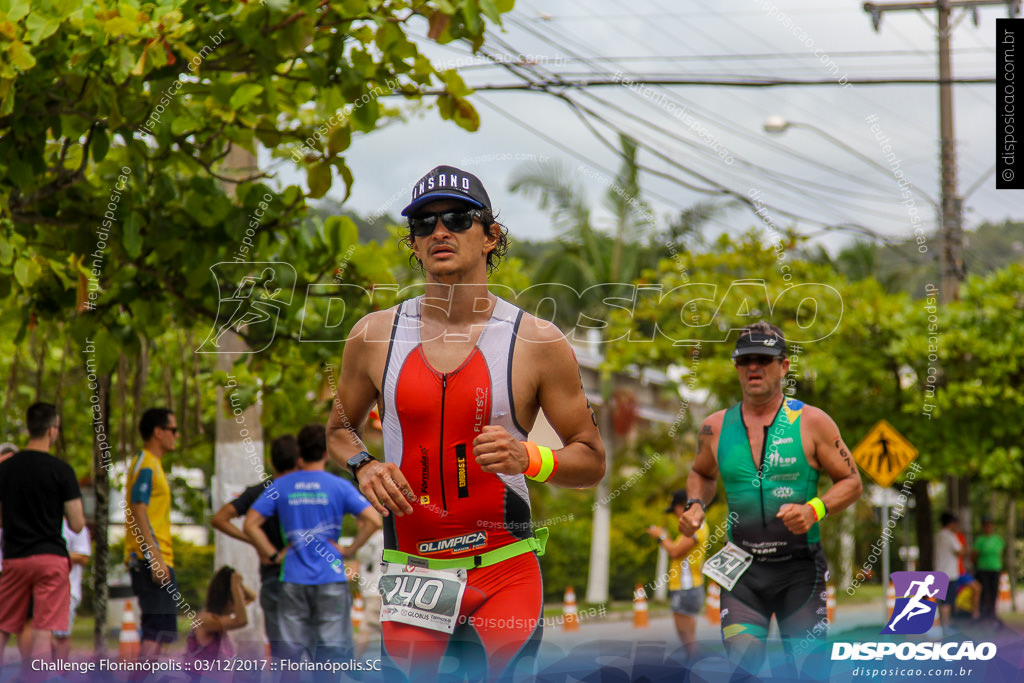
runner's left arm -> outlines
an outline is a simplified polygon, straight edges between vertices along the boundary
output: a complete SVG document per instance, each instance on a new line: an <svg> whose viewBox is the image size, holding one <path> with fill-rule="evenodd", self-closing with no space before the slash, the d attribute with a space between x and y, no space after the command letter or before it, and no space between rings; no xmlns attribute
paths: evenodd
<svg viewBox="0 0 1024 683"><path fill-rule="evenodd" d="M605 451L597 425L596 417L585 395L577 360L567 340L555 326L524 315L516 348L513 372L529 368L536 386L536 401L564 446L556 451L557 471L547 482L564 488L587 488L595 486L605 474ZM477 463L487 472L510 474L519 474L527 471L529 458L526 447L500 426L487 425L473 443Z"/></svg>
<svg viewBox="0 0 1024 683"><path fill-rule="evenodd" d="M833 484L820 498L828 514L834 514L854 503L861 495L863 488L859 471L833 420L825 412L811 406L804 407L803 419L807 420L808 434L814 446L814 454L818 464L832 479ZM792 533L806 533L815 522L815 514L810 504L785 504L780 509L778 515Z"/></svg>

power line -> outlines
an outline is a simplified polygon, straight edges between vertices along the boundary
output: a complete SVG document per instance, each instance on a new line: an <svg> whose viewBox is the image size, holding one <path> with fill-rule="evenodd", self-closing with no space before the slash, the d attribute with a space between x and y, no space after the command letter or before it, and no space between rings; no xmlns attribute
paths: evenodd
<svg viewBox="0 0 1024 683"><path fill-rule="evenodd" d="M890 239L865 227L847 223L838 225L802 216L781 208L759 202L762 206L756 206L754 201L742 193L731 189L691 169L685 167L663 153L638 140L637 144L648 152L681 171L711 186L707 188L699 188L684 182L676 176L640 164L636 166L648 173L671 181L698 192L722 196L729 196L750 208L754 214L760 217L767 208L778 215L826 228L847 231L872 237L887 244L892 244ZM578 104L564 92L554 92L548 89L548 93L563 99L594 136L615 155L621 157L622 153L612 144L605 140L586 117L585 112L613 128L610 124L591 110ZM510 71L514 68L509 64Z"/></svg>
<svg viewBox="0 0 1024 683"><path fill-rule="evenodd" d="M850 194L841 190L811 182L809 183L802 179L796 179L798 183L803 183L799 186L790 188L798 193L798 197L806 189L808 185L822 187L830 193L830 196L837 196L841 197L845 194ZM709 156L717 156L710 151L706 145L698 145L689 141L672 134L660 127L655 126L659 131L676 139L696 149L700 152L705 153ZM767 169L754 164L739 159L741 164L752 168L761 173L767 173L776 178L780 175L772 169ZM581 94L592 98L605 105L628 115L630 114L599 98L582 89ZM818 164L812 160L806 158L799 155L794 155L784 148L781 148L783 152L809 162ZM832 173L845 176L846 174L836 169L826 165L824 167ZM637 98L649 105L653 106L653 104L648 98ZM764 145L766 141L762 138L754 138L756 143ZM864 183L863 178L858 176L853 178L858 182ZM645 125L654 126L650 121L641 120ZM740 134L750 137L744 130L740 129ZM891 185L886 183L885 191L891 190ZM887 218L893 218L888 214L883 215ZM542 40L546 40L543 36L539 36ZM526 29L534 33L530 28Z"/></svg>
<svg viewBox="0 0 1024 683"><path fill-rule="evenodd" d="M749 140L760 146L769 148L776 152L826 170L837 175L846 176L842 171L821 162L815 158L805 156L773 141L768 140L759 135L752 135L746 128L731 122L719 112L703 112L704 118L712 125L717 125L744 139ZM570 48L565 46L566 41L577 45L584 50L590 49L568 36L564 35L558 38L561 49L573 54ZM651 99L630 90L626 91L650 109L659 109ZM535 28L528 26L521 27L550 45L554 45L554 40L540 34ZM702 112L703 108L693 102L685 102L680 105L684 111ZM665 99L674 103L680 101L663 88L659 88ZM754 166L763 172L773 172L768 169ZM706 145L702 145L698 149L705 152ZM858 182L864 183L863 178L858 178ZM879 186L867 180L868 184ZM884 189L888 190L890 186L886 185ZM661 107L661 113L666 113ZM518 23L514 17L513 22ZM587 95L586 90L581 91Z"/></svg>
<svg viewBox="0 0 1024 683"><path fill-rule="evenodd" d="M570 88L563 88L561 92L555 92L549 83L558 83L556 75L545 76L539 73L541 69L537 64L511 63L502 63L503 68L529 83L536 89L559 97L565 101L598 140L617 156L621 156L619 150L605 139L588 121L587 116L592 116L614 130L618 130L616 126L592 110L581 106L569 94ZM681 181L678 177L640 165L644 171L659 176L698 192L731 196L753 208L752 203L743 195L691 169L684 167L642 142L638 140L640 146L679 170L711 186L706 188L700 188ZM768 207L777 214L803 222L821 226L829 230L843 230L867 236L887 244L891 242L888 238L866 228L850 223L844 223L839 226L774 207ZM494 35L493 41L500 44L501 40ZM537 36L544 40L544 36Z"/></svg>
<svg viewBox="0 0 1024 683"><path fill-rule="evenodd" d="M836 85L835 79L782 79L749 75L743 80L704 78L706 79L650 76L640 75L638 79L629 79L632 84L643 85L704 86L750 88L797 87ZM507 84L485 84L472 86L479 91L515 91L543 89L547 87L621 87L623 83L622 79L610 78L584 78L576 80L559 77L525 83ZM944 79L932 78L904 77L906 78L873 78L851 79L845 81L853 85L940 85L947 84L970 85L991 85L995 83L995 77L961 77ZM444 89L423 91L423 95L440 95L446 93Z"/></svg>

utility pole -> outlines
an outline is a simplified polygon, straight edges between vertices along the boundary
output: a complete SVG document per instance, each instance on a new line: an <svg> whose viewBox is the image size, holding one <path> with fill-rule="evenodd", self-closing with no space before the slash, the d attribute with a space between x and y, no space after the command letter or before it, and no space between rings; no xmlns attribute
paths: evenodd
<svg viewBox="0 0 1024 683"><path fill-rule="evenodd" d="M866 2L862 8L871 15L874 30L878 33L884 12L915 10L932 23L923 10L936 9L938 14L937 23L932 24L937 30L939 73L939 111L941 190L941 260L940 301L945 304L960 300L960 285L965 279L963 259L962 200L957 191L957 163L954 118L951 49L951 33L969 13L976 27L979 22L979 7L1005 4L1010 17L1020 14L1022 0L936 0L932 2L878 3ZM947 483L947 497L949 509L956 510L963 528L971 529L967 479L950 476ZM962 10L954 21L953 11Z"/></svg>
<svg viewBox="0 0 1024 683"><path fill-rule="evenodd" d="M959 300L959 288L965 277L963 262L962 200L957 191L957 162L954 119L952 69L950 42L951 31L970 13L975 26L979 21L978 7L1005 4L1011 17L1020 13L1021 0L937 0L932 2L887 3L881 4L868 2L863 5L864 10L871 15L874 29L879 32L883 13L891 11L917 10L931 23L923 11L929 9L938 10L938 21L934 25L937 31L939 68L939 110L941 185L941 232L942 246L940 298L944 304ZM955 21L952 16L955 9L963 9Z"/></svg>

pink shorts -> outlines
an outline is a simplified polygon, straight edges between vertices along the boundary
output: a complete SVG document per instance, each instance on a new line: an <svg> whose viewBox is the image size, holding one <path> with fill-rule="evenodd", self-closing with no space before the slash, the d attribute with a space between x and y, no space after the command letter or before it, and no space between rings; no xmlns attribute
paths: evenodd
<svg viewBox="0 0 1024 683"><path fill-rule="evenodd" d="M4 558L0 580L0 633L19 633L27 620L30 598L33 603L33 624L35 629L46 631L63 630L67 628L70 607L69 558L58 555L44 554L18 558Z"/></svg>

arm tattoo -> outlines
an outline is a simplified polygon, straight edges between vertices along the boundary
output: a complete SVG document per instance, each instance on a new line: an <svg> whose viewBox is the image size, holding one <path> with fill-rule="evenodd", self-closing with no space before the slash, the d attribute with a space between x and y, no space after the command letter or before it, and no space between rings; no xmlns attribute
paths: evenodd
<svg viewBox="0 0 1024 683"><path fill-rule="evenodd" d="M835 442L835 446L848 466L851 474L856 474L856 467L853 462L850 455L843 446L841 440L836 436Z"/></svg>
<svg viewBox="0 0 1024 683"><path fill-rule="evenodd" d="M701 452L707 437L713 436L713 430L711 426L707 424L703 424L699 432L697 444L697 453Z"/></svg>

